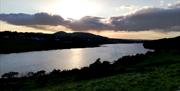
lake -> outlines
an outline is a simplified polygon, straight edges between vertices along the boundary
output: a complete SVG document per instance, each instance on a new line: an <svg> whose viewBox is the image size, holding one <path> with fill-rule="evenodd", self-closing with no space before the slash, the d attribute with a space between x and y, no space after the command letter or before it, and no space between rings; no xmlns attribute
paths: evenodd
<svg viewBox="0 0 180 91"><path fill-rule="evenodd" d="M115 60L124 56L131 55L139 54L143 54L151 50L143 48L143 44L139 43L137 44L109 44L103 45L99 47L89 48L80 48L66 49L56 50L40 51L30 52L18 53L4 54L0 54L0 75L1 75L8 72L13 71L21 73L31 72L29 71L35 72L40 70L44 70L48 72L53 70L54 69L60 69L62 70L67 69L80 68L88 65L96 61L97 58L101 58L101 61L108 61L112 62Z"/></svg>

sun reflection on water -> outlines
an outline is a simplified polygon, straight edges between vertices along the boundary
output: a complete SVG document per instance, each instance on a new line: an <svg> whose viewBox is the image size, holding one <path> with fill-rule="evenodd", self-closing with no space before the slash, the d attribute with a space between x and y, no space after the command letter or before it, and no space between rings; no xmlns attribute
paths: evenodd
<svg viewBox="0 0 180 91"><path fill-rule="evenodd" d="M83 50L81 49L70 49L70 52L68 60L69 58L69 66L72 68L80 68L83 64Z"/></svg>

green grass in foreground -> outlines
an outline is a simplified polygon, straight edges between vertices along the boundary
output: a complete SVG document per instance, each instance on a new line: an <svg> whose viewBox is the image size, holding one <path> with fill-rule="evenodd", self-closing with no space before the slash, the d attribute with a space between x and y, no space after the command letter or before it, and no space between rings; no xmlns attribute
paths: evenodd
<svg viewBox="0 0 180 91"><path fill-rule="evenodd" d="M50 85L43 88L29 90L32 91L177 91L180 86L180 56L178 53L177 55L169 53L163 53L151 57L144 61L144 64L139 64L139 66L142 65L149 64L157 62L158 64L161 63L166 62L166 64L145 67L145 69L149 70L151 71L139 72L133 72L121 74L109 77L102 78L98 79L90 80L75 82L68 83L62 84ZM168 60L169 62L176 61L170 64L167 64ZM28 89L23 89L23 91L26 90Z"/></svg>
<svg viewBox="0 0 180 91"><path fill-rule="evenodd" d="M63 84L51 86L39 89L33 90L36 91L173 91L177 90L178 87L180 87L180 62L179 64L175 64L167 66L159 67L155 67L151 68L154 70L152 72L138 73L129 73L117 75L115 76L98 79L87 81L83 81L74 83L70 83L62 85Z"/></svg>

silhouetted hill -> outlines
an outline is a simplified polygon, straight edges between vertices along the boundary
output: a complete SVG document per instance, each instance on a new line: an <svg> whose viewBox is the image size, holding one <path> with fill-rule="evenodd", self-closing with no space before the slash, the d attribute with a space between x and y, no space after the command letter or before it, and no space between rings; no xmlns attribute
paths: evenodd
<svg viewBox="0 0 180 91"><path fill-rule="evenodd" d="M0 48L0 53L6 53L17 52L34 51L43 50L58 49L73 48L92 47L96 47L102 44L119 43L128 43L141 42L139 41L134 40L118 39L112 39L105 37L88 33L80 32L70 33L62 32L62 31L54 33L54 34L33 33L12 32L7 31L3 32L0 32L0 40L1 46L0 44L1 50Z"/></svg>
<svg viewBox="0 0 180 91"><path fill-rule="evenodd" d="M149 49L162 50L180 50L180 36L173 38L168 38L156 40L148 41L144 42L144 47Z"/></svg>
<svg viewBox="0 0 180 91"><path fill-rule="evenodd" d="M54 33L54 36L56 40L67 41L83 42L88 43L99 43L97 42L102 43L107 43L109 40L109 38L101 36L88 33L80 32L71 33L67 33L60 31L62 32L58 32Z"/></svg>

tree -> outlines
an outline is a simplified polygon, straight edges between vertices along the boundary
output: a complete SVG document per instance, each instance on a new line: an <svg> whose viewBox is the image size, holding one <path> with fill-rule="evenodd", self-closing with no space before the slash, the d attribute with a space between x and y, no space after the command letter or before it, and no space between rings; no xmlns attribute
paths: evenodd
<svg viewBox="0 0 180 91"><path fill-rule="evenodd" d="M17 77L19 73L17 72L8 72L10 73L6 73L1 76L3 78L13 78Z"/></svg>

